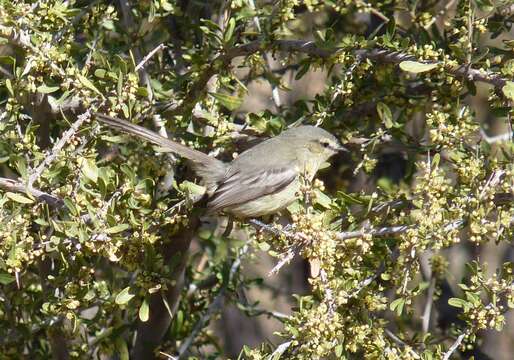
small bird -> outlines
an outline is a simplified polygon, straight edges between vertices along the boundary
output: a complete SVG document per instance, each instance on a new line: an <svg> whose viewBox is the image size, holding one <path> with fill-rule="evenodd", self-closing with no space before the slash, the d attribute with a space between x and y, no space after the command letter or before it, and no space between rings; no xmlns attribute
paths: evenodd
<svg viewBox="0 0 514 360"><path fill-rule="evenodd" d="M203 181L208 199L207 206L209 212L224 212L239 219L252 218L275 213L287 207L300 196L301 176L311 181L322 164L338 151L347 151L332 134L318 127L305 125L285 130L279 135L266 140L243 152L230 163L226 163L203 153L161 136L153 131L118 118L96 113L96 119L110 127L146 140L187 159L195 172Z"/></svg>

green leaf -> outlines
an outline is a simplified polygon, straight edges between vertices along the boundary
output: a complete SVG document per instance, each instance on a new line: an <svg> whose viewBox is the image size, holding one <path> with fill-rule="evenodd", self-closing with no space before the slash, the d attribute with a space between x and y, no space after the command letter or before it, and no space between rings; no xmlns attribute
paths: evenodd
<svg viewBox="0 0 514 360"><path fill-rule="evenodd" d="M186 180L179 185L179 189L187 194L189 194L195 196L199 196L205 194L206 190L206 188L202 186Z"/></svg>
<svg viewBox="0 0 514 360"><path fill-rule="evenodd" d="M380 118L388 129L392 127L393 127L393 118L392 113L390 109L386 104L382 102L378 102L376 106L377 112Z"/></svg>
<svg viewBox="0 0 514 360"><path fill-rule="evenodd" d="M31 204L35 201L22 195L17 193L10 192L6 192L6 196L10 199L19 203L26 204Z"/></svg>
<svg viewBox="0 0 514 360"><path fill-rule="evenodd" d="M166 0L161 0L161 6L164 11L172 12L174 10L174 6L169 2Z"/></svg>
<svg viewBox="0 0 514 360"><path fill-rule="evenodd" d="M243 99L239 97L232 96L227 94L219 93L208 93L212 96L219 101L221 105L222 105L226 108L231 111L233 111L240 107L243 101Z"/></svg>
<svg viewBox="0 0 514 360"><path fill-rule="evenodd" d="M390 310L392 311L396 311L397 315L399 316L402 314L405 303L405 299L403 298L399 298L390 303Z"/></svg>
<svg viewBox="0 0 514 360"><path fill-rule="evenodd" d="M364 205L365 203L365 202L353 196L342 191L338 191L337 194L337 195L343 199L345 203L349 204L353 204Z"/></svg>
<svg viewBox="0 0 514 360"><path fill-rule="evenodd" d="M508 98L512 100L514 100L514 82L512 81L507 81L505 85L503 86L502 91L504 95Z"/></svg>
<svg viewBox="0 0 514 360"><path fill-rule="evenodd" d="M468 306L467 300L466 302L465 300L458 298L451 298L448 300L448 304L451 306L459 308L463 308L467 306Z"/></svg>
<svg viewBox="0 0 514 360"><path fill-rule="evenodd" d="M129 293L130 289L130 287L126 287L119 293L118 294L115 299L115 303L119 305L123 305L129 302L135 295Z"/></svg>
<svg viewBox="0 0 514 360"><path fill-rule="evenodd" d="M0 273L0 284L5 285L7 285L15 281L15 277L7 273L1 272Z"/></svg>
<svg viewBox="0 0 514 360"><path fill-rule="evenodd" d="M437 153L433 156L431 164L433 168L437 168L439 166L440 160L440 155L441 154Z"/></svg>
<svg viewBox="0 0 514 360"><path fill-rule="evenodd" d="M404 61L399 64L399 65L402 70L413 73L420 73L427 72L436 68L440 65L436 63L422 63L414 61Z"/></svg>
<svg viewBox="0 0 514 360"><path fill-rule="evenodd" d="M332 203L332 202L331 198L318 189L315 190L316 200L316 204L318 204L327 209L329 209Z"/></svg>
<svg viewBox="0 0 514 360"><path fill-rule="evenodd" d="M389 281L391 279L391 275L388 273L382 273L380 276L381 279L385 281Z"/></svg>
<svg viewBox="0 0 514 360"><path fill-rule="evenodd" d="M94 183L96 183L98 179L98 169L94 160L90 159L85 159L87 160L82 161L82 167L81 169L84 175L90 180Z"/></svg>
<svg viewBox="0 0 514 360"><path fill-rule="evenodd" d="M338 344L335 348L334 350L336 357L340 358L343 352L343 346L340 344Z"/></svg>
<svg viewBox="0 0 514 360"><path fill-rule="evenodd" d="M94 75L99 78L103 79L105 76L107 72L107 70L103 69L97 69L96 71L95 69Z"/></svg>
<svg viewBox="0 0 514 360"><path fill-rule="evenodd" d="M79 215L79 213L75 204L69 197L65 197L63 200L63 201L65 205L68 209L72 215L77 216Z"/></svg>
<svg viewBox="0 0 514 360"><path fill-rule="evenodd" d="M47 86L45 83L37 88L37 92L44 94L47 94L52 93L60 89L60 87L58 86Z"/></svg>
<svg viewBox="0 0 514 360"><path fill-rule="evenodd" d="M12 86L12 84L10 79L6 79L5 82L6 87L11 97L14 97L14 92Z"/></svg>
<svg viewBox="0 0 514 360"><path fill-rule="evenodd" d="M129 224L119 224L105 230L105 233L110 234L114 234L119 233L131 227L130 226Z"/></svg>
<svg viewBox="0 0 514 360"><path fill-rule="evenodd" d="M226 31L224 35L224 40L227 44L231 39L236 25L236 21L235 18L230 18Z"/></svg>
<svg viewBox="0 0 514 360"><path fill-rule="evenodd" d="M88 88L93 91L99 95L103 98L104 98L102 93L97 89L91 81L84 76L79 74L78 73L77 77L80 82L87 88Z"/></svg>
<svg viewBox="0 0 514 360"><path fill-rule="evenodd" d="M149 307L148 303L146 299L144 299L139 309L139 317L142 322L144 322L148 321L149 317Z"/></svg>
<svg viewBox="0 0 514 360"><path fill-rule="evenodd" d="M121 337L117 337L114 342L117 351L119 355L119 359L122 360L129 360L129 353L127 344L125 340Z"/></svg>

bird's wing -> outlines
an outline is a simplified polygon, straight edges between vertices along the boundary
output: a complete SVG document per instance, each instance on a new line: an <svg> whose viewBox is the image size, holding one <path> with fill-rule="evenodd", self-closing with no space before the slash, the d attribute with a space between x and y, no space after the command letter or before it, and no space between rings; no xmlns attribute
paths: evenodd
<svg viewBox="0 0 514 360"><path fill-rule="evenodd" d="M211 197L208 204L209 210L214 212L235 205L242 204L260 197L277 192L281 190L294 181L298 174L293 166L286 166L250 172L237 172L229 173L227 178L222 182Z"/></svg>

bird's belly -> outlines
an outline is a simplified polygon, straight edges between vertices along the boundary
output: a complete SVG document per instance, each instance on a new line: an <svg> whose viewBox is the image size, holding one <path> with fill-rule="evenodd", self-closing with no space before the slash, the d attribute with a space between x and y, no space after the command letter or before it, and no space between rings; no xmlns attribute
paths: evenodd
<svg viewBox="0 0 514 360"><path fill-rule="evenodd" d="M238 218L252 218L275 213L285 208L296 200L300 185L299 180L295 180L283 189L275 193L263 196L242 204L235 205L224 209L224 211Z"/></svg>

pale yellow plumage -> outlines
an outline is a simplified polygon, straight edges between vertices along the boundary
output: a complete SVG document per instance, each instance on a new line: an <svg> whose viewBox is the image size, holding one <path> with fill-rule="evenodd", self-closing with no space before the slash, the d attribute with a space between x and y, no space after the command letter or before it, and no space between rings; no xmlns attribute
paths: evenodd
<svg viewBox="0 0 514 360"><path fill-rule="evenodd" d="M147 140L188 159L196 172L203 180L207 188L208 208L211 212L226 212L238 218L249 218L276 213L291 204L299 195L301 176L311 180L324 162L338 151L345 150L333 135L320 128L312 126L302 126L286 130L279 135L264 141L242 153L230 163L225 163L198 151L163 137L147 129L119 119L96 113L97 119L112 127Z"/></svg>

